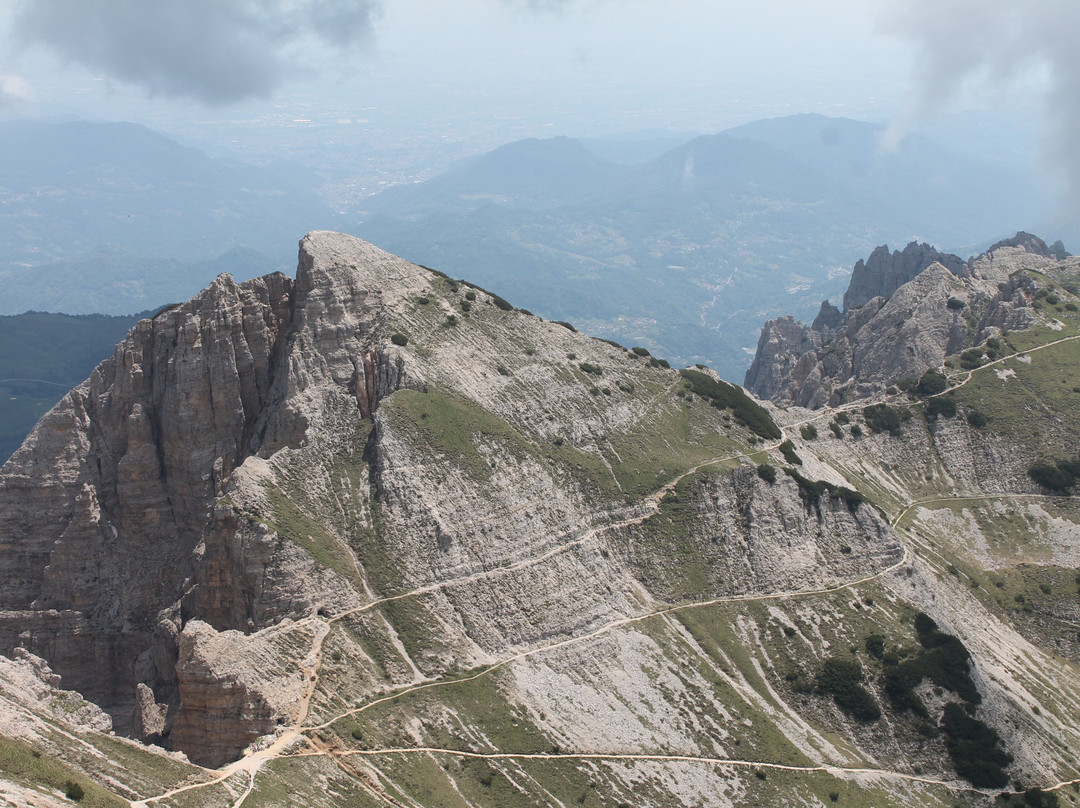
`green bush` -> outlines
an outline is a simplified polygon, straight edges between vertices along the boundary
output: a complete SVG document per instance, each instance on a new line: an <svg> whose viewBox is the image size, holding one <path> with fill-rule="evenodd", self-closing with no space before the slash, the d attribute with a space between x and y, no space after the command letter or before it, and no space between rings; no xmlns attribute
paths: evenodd
<svg viewBox="0 0 1080 808"><path fill-rule="evenodd" d="M981 702L981 697L970 675L970 654L958 638L940 631L934 621L922 612L915 617L915 628L923 651L901 663L888 666L884 677L885 693L897 711L909 710L922 717L928 717L927 709L914 690L927 677L940 687L953 691L964 701L973 706Z"/></svg>
<svg viewBox="0 0 1080 808"><path fill-rule="evenodd" d="M851 436L857 439L862 437L864 433L860 426L857 424L851 426L850 431Z"/></svg>
<svg viewBox="0 0 1080 808"><path fill-rule="evenodd" d="M1045 299L1048 304L1053 305L1057 305L1060 301L1059 297L1054 294L1048 294Z"/></svg>
<svg viewBox="0 0 1080 808"><path fill-rule="evenodd" d="M85 795L83 787L78 783L71 780L67 780L64 785L64 793L67 798L75 802L81 801Z"/></svg>
<svg viewBox="0 0 1080 808"><path fill-rule="evenodd" d="M946 737L946 747L957 773L978 788L998 788L1008 785L1008 777L1004 770L1013 760L1012 756L998 748L999 738L997 733L983 722L968 715L961 705L949 702L945 706L942 724Z"/></svg>
<svg viewBox="0 0 1080 808"><path fill-rule="evenodd" d="M511 311L515 309L509 302L497 295L491 293L491 301L498 309L505 311Z"/></svg>
<svg viewBox="0 0 1080 808"><path fill-rule="evenodd" d="M804 440L815 440L818 436L818 432L814 424L805 424L800 429L800 434Z"/></svg>
<svg viewBox="0 0 1080 808"><path fill-rule="evenodd" d="M430 299L425 296L421 296L417 298L417 303L420 305L426 305L430 303Z"/></svg>
<svg viewBox="0 0 1080 808"><path fill-rule="evenodd" d="M947 396L940 396L929 399L926 404L925 415L928 420L934 420L940 417L950 418L955 416L957 412L957 408L955 400L951 395Z"/></svg>
<svg viewBox="0 0 1080 808"><path fill-rule="evenodd" d="M503 365L499 365L497 368L498 373L503 376L511 376L512 374L510 370Z"/></svg>
<svg viewBox="0 0 1080 808"><path fill-rule="evenodd" d="M1039 462L1029 468L1028 474L1036 483L1046 488L1059 493L1067 493L1075 484L1080 471L1079 464L1074 461L1056 461L1052 463L1046 462Z"/></svg>
<svg viewBox="0 0 1080 808"><path fill-rule="evenodd" d="M757 475L763 480L771 484L775 482L777 477L776 468L769 464L762 464L757 467Z"/></svg>
<svg viewBox="0 0 1080 808"><path fill-rule="evenodd" d="M982 363L984 349L976 347L964 351L960 356L960 362L961 368L969 370L979 367Z"/></svg>
<svg viewBox="0 0 1080 808"><path fill-rule="evenodd" d="M789 464L796 465L803 465L803 462L796 452L794 445L791 440L786 440L779 445L778 449Z"/></svg>
<svg viewBox="0 0 1080 808"><path fill-rule="evenodd" d="M579 368L584 372L591 375L600 376L603 374L603 370L600 366L587 362L579 363Z"/></svg>
<svg viewBox="0 0 1080 808"><path fill-rule="evenodd" d="M980 429L984 427L988 422L987 417L981 411L975 410L970 410L966 416L968 422L973 428Z"/></svg>
<svg viewBox="0 0 1080 808"><path fill-rule="evenodd" d="M649 350L643 347L633 347L632 352L638 356L645 357L652 356Z"/></svg>
<svg viewBox="0 0 1080 808"><path fill-rule="evenodd" d="M762 438L777 439L782 436L781 431L763 407L751 399L742 388L716 379L709 375L697 370L685 369L680 371L683 378L690 382L692 392L708 401L714 406L720 408L730 408L738 421Z"/></svg>
<svg viewBox="0 0 1080 808"><path fill-rule="evenodd" d="M576 333L577 329L570 323L565 321L554 321L554 323L559 325L571 331Z"/></svg>
<svg viewBox="0 0 1080 808"><path fill-rule="evenodd" d="M842 428L836 421L832 421L829 425L831 431L835 438L842 439L844 434Z"/></svg>
<svg viewBox="0 0 1080 808"><path fill-rule="evenodd" d="M898 437L901 433L901 420L899 411L886 404L875 404L863 408L863 414L866 424L874 433L887 432L891 435Z"/></svg>
<svg viewBox="0 0 1080 808"><path fill-rule="evenodd" d="M462 311L467 313L467 312L471 311L471 304L468 300L464 300L460 302L460 306Z"/></svg>
<svg viewBox="0 0 1080 808"><path fill-rule="evenodd" d="M1077 304L1072 302L1067 302L1065 305L1065 309L1071 312L1077 312L1078 308Z"/></svg>
<svg viewBox="0 0 1080 808"><path fill-rule="evenodd" d="M880 634L875 633L868 635L865 641L865 646L869 654L875 658L880 659L884 656L885 648L885 637Z"/></svg>
<svg viewBox="0 0 1080 808"><path fill-rule="evenodd" d="M945 391L949 385L947 377L942 373L936 370L931 369L926 371L918 381L916 387L918 394L923 397L929 397Z"/></svg>
<svg viewBox="0 0 1080 808"><path fill-rule="evenodd" d="M962 310L966 306L965 302L953 297L949 297L947 301L947 308L951 310L957 311Z"/></svg>
<svg viewBox="0 0 1080 808"><path fill-rule="evenodd" d="M850 417L845 411L841 411L835 414L835 419L837 423L842 425L846 425L850 423Z"/></svg>
<svg viewBox="0 0 1080 808"><path fill-rule="evenodd" d="M476 295L474 291L470 290L465 292L464 296L466 300L471 301L476 301Z"/></svg>
<svg viewBox="0 0 1080 808"><path fill-rule="evenodd" d="M881 711L873 697L863 686L863 673L861 664L854 658L829 657L825 660L816 682L818 691L832 695L835 703L848 715L862 722L871 723L880 719Z"/></svg>
<svg viewBox="0 0 1080 808"><path fill-rule="evenodd" d="M913 377L906 377L897 381L897 386L901 392L910 394L913 391L917 389L920 380Z"/></svg>
<svg viewBox="0 0 1080 808"><path fill-rule="evenodd" d="M395 333L390 336L391 341L394 345L401 346L405 346L409 343L409 338L405 335L401 333Z"/></svg>

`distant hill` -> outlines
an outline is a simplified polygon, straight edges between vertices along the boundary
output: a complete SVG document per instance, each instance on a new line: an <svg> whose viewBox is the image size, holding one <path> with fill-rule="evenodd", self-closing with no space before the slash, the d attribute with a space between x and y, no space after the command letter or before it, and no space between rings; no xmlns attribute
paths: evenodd
<svg viewBox="0 0 1080 808"><path fill-rule="evenodd" d="M292 254L297 236L312 226L324 226L334 215L318 196L307 172L253 166L216 159L133 123L0 121L0 267L36 265L66 259L111 243L144 255L190 261L204 260L236 246L250 247L272 255Z"/></svg>
<svg viewBox="0 0 1080 808"><path fill-rule="evenodd" d="M38 266L0 270L0 279L5 283L6 291L0 303L0 314L16 314L31 310L51 310L74 314L104 313L117 315L150 309L191 296L224 271L241 280L265 274L279 268L278 264L253 249L236 247L210 260L187 262L165 257L148 257L110 243L76 256Z"/></svg>
<svg viewBox="0 0 1080 808"><path fill-rule="evenodd" d="M101 315L77 316L39 312L28 312L15 316L0 316L0 465L4 462L19 445L40 417L52 407L67 391L87 378L97 364L112 354L113 347L144 314L114 317Z"/></svg>
<svg viewBox="0 0 1080 808"><path fill-rule="evenodd" d="M606 337L647 347L678 362L706 362L728 379L742 379L763 321L790 312L810 320L824 297L840 297L853 262L880 243L905 243L916 237L948 246L988 242L1042 216L1032 180L999 165L961 160L952 149L925 138L911 137L892 154L877 149L882 127L843 119L803 115L759 122L684 143L647 162L631 165L605 161L580 143L564 138L511 144L425 183L391 189L366 201L353 232L405 257L487 285L547 317L570 320Z"/></svg>

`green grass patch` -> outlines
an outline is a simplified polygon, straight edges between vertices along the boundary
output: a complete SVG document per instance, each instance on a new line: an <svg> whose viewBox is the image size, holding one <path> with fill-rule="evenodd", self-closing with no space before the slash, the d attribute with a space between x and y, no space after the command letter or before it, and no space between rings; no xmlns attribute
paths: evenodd
<svg viewBox="0 0 1080 808"><path fill-rule="evenodd" d="M84 773L36 748L23 740L0 735L0 772L8 780L45 793L59 792L77 793L73 787L77 787L82 796L77 801L80 806L119 808L129 805L128 801L121 798L99 785Z"/></svg>
<svg viewBox="0 0 1080 808"><path fill-rule="evenodd" d="M684 369L680 371L681 376L690 382L692 392L719 408L731 409L735 418L761 437L768 439L779 439L783 434L766 410L750 398L742 388L716 379L701 371L690 369Z"/></svg>

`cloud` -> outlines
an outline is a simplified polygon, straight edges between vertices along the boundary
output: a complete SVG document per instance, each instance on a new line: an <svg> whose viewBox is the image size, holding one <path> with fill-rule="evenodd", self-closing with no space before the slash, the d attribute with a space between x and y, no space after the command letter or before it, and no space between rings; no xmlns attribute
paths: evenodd
<svg viewBox="0 0 1080 808"><path fill-rule="evenodd" d="M29 85L19 76L12 74L0 74L0 107L5 107L17 102L33 100L33 94Z"/></svg>
<svg viewBox="0 0 1080 808"><path fill-rule="evenodd" d="M344 50L368 45L372 36L372 21L379 9L377 0L25 0L12 21L15 40L46 47L64 59L102 72L111 78L142 87L152 95L195 98L214 105L268 95L302 64L305 49L316 49L327 44Z"/></svg>
<svg viewBox="0 0 1080 808"><path fill-rule="evenodd" d="M1070 0L903 0L891 4L882 19L884 31L910 41L914 46L914 88L904 112L892 121L883 144L887 147L897 145L912 124L938 112L970 90L993 92L1009 86L1028 86L1033 75L1041 78L1048 156L1056 169L1062 171L1074 195L1080 200L1080 147L1074 133L1080 130L1080 49L1076 44L1076 33L1080 28L1080 3Z"/></svg>

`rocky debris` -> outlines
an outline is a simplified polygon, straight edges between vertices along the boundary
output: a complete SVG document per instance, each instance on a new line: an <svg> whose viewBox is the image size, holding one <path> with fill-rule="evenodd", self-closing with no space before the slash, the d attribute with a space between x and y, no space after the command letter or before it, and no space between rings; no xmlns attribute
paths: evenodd
<svg viewBox="0 0 1080 808"><path fill-rule="evenodd" d="M31 714L42 712L52 721L56 721L71 729L109 732L112 728L111 719L97 706L89 702L75 691L62 689L61 677L53 672L47 661L21 648L14 648L10 657L0 656L0 701L9 702L10 709L0 710L0 734L33 737Z"/></svg>
<svg viewBox="0 0 1080 808"><path fill-rule="evenodd" d="M901 251L890 252L887 244L876 248L865 262L860 259L854 267L849 286L843 298L843 308L845 312L863 306L875 297L889 298L897 289L913 279L931 265L938 263L960 278L966 277L969 272L963 260L957 256L940 252L929 245L912 241Z"/></svg>
<svg viewBox="0 0 1080 808"><path fill-rule="evenodd" d="M755 356L743 384L756 395L779 404L814 408L835 406L873 394L905 378L920 376L926 369L939 367L948 355L955 354L998 333L1027 328L1036 320L1031 304L1036 291L1034 281L1019 271L1029 269L1044 271L1058 263L1044 243L1037 238L1024 233L965 263L925 245L910 243L903 253L888 253L887 248L879 247L865 264L860 260L846 296L843 315L826 301L810 327L788 316L767 322L761 331Z"/></svg>

